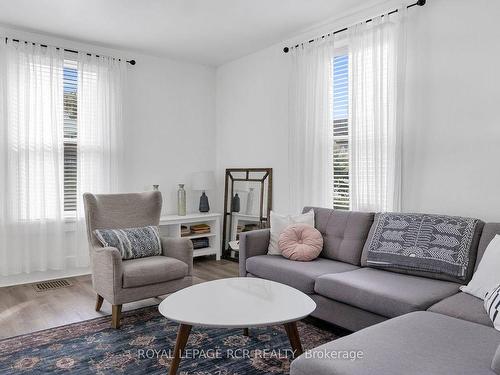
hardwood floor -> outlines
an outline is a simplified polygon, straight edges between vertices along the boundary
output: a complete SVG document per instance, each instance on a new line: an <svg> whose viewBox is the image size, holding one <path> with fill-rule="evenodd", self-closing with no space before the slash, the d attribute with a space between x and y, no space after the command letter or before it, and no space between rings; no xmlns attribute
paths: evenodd
<svg viewBox="0 0 500 375"><path fill-rule="evenodd" d="M0 339L19 335L94 318L111 314L111 305L105 300L99 313L95 311L96 295L92 288L90 275L66 278L72 286L41 292L35 291L32 284L26 284L0 288ZM238 276L238 264L227 260L217 261L211 258L197 258L194 262L194 269L195 283L230 277ZM123 305L123 312L146 306L158 304L162 298L151 298L145 300Z"/></svg>

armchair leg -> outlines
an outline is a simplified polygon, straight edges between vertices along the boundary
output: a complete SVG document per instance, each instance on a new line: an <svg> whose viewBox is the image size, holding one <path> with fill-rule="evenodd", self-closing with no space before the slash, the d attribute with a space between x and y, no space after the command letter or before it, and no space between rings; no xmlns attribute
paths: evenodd
<svg viewBox="0 0 500 375"><path fill-rule="evenodd" d="M112 327L116 329L117 329L120 327L120 323L122 306L121 304L119 305L112 305Z"/></svg>
<svg viewBox="0 0 500 375"><path fill-rule="evenodd" d="M100 311L101 308L103 303L103 297L98 294L97 295L97 296L95 308L96 311Z"/></svg>

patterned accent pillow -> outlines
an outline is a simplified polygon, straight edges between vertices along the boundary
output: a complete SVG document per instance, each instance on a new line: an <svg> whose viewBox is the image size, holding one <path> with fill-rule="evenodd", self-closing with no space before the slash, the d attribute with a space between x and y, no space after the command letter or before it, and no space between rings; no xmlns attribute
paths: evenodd
<svg viewBox="0 0 500 375"><path fill-rule="evenodd" d="M479 220L471 218L424 214L383 213L378 215L378 219L374 225L373 235L369 244L367 262L367 266L397 270L428 272L435 275L446 275L461 283L467 279L470 268L469 259Z"/></svg>
<svg viewBox="0 0 500 375"><path fill-rule="evenodd" d="M283 256L286 258L297 261L311 261L317 258L323 249L323 238L320 232L315 228L307 224L292 224L285 229L280 235L278 244Z"/></svg>
<svg viewBox="0 0 500 375"><path fill-rule="evenodd" d="M161 242L158 227L154 226L146 226L148 227L116 229L98 229L93 232L104 247L114 247L119 250L123 260L132 259L152 256L161 255Z"/></svg>
<svg viewBox="0 0 500 375"><path fill-rule="evenodd" d="M496 330L500 330L500 285L499 285L485 295L484 302L484 306L489 316L493 323Z"/></svg>

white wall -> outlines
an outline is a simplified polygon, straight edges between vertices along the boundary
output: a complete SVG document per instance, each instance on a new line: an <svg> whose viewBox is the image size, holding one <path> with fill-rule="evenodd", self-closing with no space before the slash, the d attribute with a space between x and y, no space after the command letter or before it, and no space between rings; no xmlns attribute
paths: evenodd
<svg viewBox="0 0 500 375"><path fill-rule="evenodd" d="M125 114L127 125L125 133L126 162L129 178L126 188L131 191L150 189L153 184L159 184L164 197L164 212L173 213L177 212L176 199L177 183L185 183L188 191L188 211L197 211L200 192L189 192L190 176L195 171L214 170L215 158L215 68L144 56L139 56L137 65L131 68L129 73L129 92Z"/></svg>
<svg viewBox="0 0 500 375"><path fill-rule="evenodd" d="M403 210L475 216L489 221L500 221L500 112L498 108L500 101L500 42L496 16L500 13L500 2L489 0L430 0L426 7L409 10L406 115L404 134ZM263 166L275 168L274 207L277 211L288 211L288 158L287 154L288 78L291 57L281 52L283 44L271 47L217 68L217 168L220 175L225 167Z"/></svg>
<svg viewBox="0 0 500 375"><path fill-rule="evenodd" d="M500 2L489 0L431 0L426 8L410 13L410 22L407 91L403 198L405 211L429 211L474 216L491 221L500 221L500 69L500 31L498 25Z"/></svg>
<svg viewBox="0 0 500 375"><path fill-rule="evenodd" d="M124 128L124 141L126 173L124 191L150 190L153 184L159 184L164 197L164 213L175 213L177 209L176 204L177 183L186 183L189 189L190 176L194 171L213 170L215 165L215 69L211 67L138 54L132 51L121 51L49 36L0 27L0 35L85 51L135 59L138 63L134 66L128 65L128 89L125 95ZM188 210L197 210L199 192L188 191Z"/></svg>
<svg viewBox="0 0 500 375"><path fill-rule="evenodd" d="M288 206L288 153L287 144L288 104L288 69L290 60L277 47L273 47L220 67L217 71L217 140L216 157L218 181L223 181L225 169L233 167L273 167L273 208L283 212ZM223 190L219 189L219 202L223 202Z"/></svg>

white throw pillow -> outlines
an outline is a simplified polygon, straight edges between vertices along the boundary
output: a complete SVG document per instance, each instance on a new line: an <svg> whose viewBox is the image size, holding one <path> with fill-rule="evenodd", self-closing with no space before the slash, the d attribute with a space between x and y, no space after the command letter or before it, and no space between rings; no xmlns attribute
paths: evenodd
<svg viewBox="0 0 500 375"><path fill-rule="evenodd" d="M311 209L310 211L304 214L297 215L293 216L289 215L281 215L271 211L270 216L270 240L268 250L268 255L282 255L278 245L280 234L291 224L296 224L301 223L310 225L314 227L314 210Z"/></svg>
<svg viewBox="0 0 500 375"><path fill-rule="evenodd" d="M460 287L461 291L472 295L483 300L484 300L486 293L488 292L496 286L500 284L500 235L496 235L488 245L476 271L468 285Z"/></svg>
<svg viewBox="0 0 500 375"><path fill-rule="evenodd" d="M484 306L488 314L494 325L494 329L500 330L500 285L497 285L494 289L487 292L484 302Z"/></svg>

